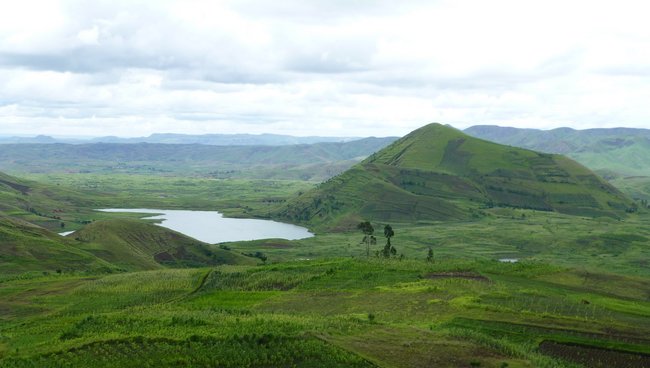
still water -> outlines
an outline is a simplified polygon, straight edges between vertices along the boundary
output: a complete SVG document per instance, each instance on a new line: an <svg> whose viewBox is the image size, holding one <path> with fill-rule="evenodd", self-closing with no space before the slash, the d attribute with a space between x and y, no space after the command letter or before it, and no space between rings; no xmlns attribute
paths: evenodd
<svg viewBox="0 0 650 368"><path fill-rule="evenodd" d="M291 240L306 238L314 236L307 229L299 226L267 220L228 218L224 218L221 213L214 211L172 210L148 209L98 209L104 212L156 214L143 218L148 219L162 220L158 225L174 230L201 241L208 243L215 243L275 238L279 238Z"/></svg>

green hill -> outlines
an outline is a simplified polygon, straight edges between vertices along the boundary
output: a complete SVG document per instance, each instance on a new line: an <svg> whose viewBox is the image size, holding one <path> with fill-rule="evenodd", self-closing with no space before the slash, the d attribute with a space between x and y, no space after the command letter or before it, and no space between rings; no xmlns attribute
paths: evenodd
<svg viewBox="0 0 650 368"><path fill-rule="evenodd" d="M70 237L63 237L51 231L62 231L61 223L78 215L80 211L89 211L97 207L98 193L93 196L60 187L19 179L0 172L0 274L12 274L33 271L105 271L115 269L140 270L161 268L165 266L180 267L204 266L222 264L257 264L252 258L207 244L162 227L136 220L107 220L90 223Z"/></svg>
<svg viewBox="0 0 650 368"><path fill-rule="evenodd" d="M605 173L626 176L650 175L650 144L650 129L643 129L621 128L576 130L568 128L561 128L550 130L524 129L484 125L486 126L474 126L465 130L466 133L476 137L514 146L526 148L544 152L565 154L593 170Z"/></svg>
<svg viewBox="0 0 650 368"><path fill-rule="evenodd" d="M48 229L52 231L63 231L61 224L73 222L82 223L81 217L85 214L91 213L93 208L101 207L102 201L108 199L108 195L100 192L93 193L65 188L61 186L21 179L0 172L0 214L23 220Z"/></svg>
<svg viewBox="0 0 650 368"><path fill-rule="evenodd" d="M586 216L601 216L618 217L633 206L632 202L615 188L583 166L563 156L543 153L501 145L471 137L456 129L438 124L430 124L411 133L371 156L348 171L325 182L317 188L294 199L276 213L280 217L311 224L346 228L363 218L383 222L413 222L425 220L454 220L470 218L478 215L478 209L495 206L526 208Z"/></svg>
<svg viewBox="0 0 650 368"><path fill-rule="evenodd" d="M176 267L197 267L224 264L257 264L255 260L249 257L202 242L166 228L137 220L119 219L112 219L93 222L72 235L79 242L79 248L113 264L129 270L144 270L161 268L165 266Z"/></svg>
<svg viewBox="0 0 650 368"><path fill-rule="evenodd" d="M70 271L106 271L117 268L108 262L100 259L89 253L76 247L76 241L62 237L45 229L24 221L3 216L0 219L0 275L14 274L32 271L54 272L58 270L65 272Z"/></svg>

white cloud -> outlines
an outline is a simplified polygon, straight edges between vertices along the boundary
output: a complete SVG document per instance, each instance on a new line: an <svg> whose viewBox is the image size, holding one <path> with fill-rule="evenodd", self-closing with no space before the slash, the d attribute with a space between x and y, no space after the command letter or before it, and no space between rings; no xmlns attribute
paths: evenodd
<svg viewBox="0 0 650 368"><path fill-rule="evenodd" d="M481 1L415 1L404 4L388 1L203 1L67 1L3 2L0 29L0 134L35 134L144 135L156 132L208 133L213 132L272 132L306 135L400 135L434 120L462 128L476 124L494 124L546 128L569 126L577 128L627 126L650 128L650 113L645 96L650 95L650 29L646 25L647 5L636 1L558 1L534 2L509 0Z"/></svg>
<svg viewBox="0 0 650 368"><path fill-rule="evenodd" d="M79 31L77 35L78 39L83 43L81 44L90 45L97 45L99 44L98 40L99 36L99 29L97 25L96 25L92 27L92 28Z"/></svg>

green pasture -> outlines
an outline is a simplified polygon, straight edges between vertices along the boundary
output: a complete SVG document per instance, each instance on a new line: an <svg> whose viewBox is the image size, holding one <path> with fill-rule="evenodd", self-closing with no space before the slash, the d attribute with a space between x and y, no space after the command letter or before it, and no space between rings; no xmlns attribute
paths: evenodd
<svg viewBox="0 0 650 368"><path fill-rule="evenodd" d="M538 345L545 341L585 345L627 352L634 358L650 353L650 286L645 279L599 273L589 274L540 262L505 263L451 258L437 261L327 258L318 260L288 262L258 266L220 266L212 268L150 271L102 276L51 275L0 282L0 365L10 367L95 365L100 366L183 366L204 365L261 367L266 366L321 366L444 367L470 366L493 367L572 367L578 365L540 352Z"/></svg>

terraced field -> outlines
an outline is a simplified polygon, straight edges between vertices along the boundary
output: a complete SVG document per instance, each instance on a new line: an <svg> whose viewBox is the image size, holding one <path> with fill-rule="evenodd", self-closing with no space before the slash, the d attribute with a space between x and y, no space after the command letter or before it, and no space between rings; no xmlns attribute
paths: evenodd
<svg viewBox="0 0 650 368"><path fill-rule="evenodd" d="M638 363L638 367L646 366L650 345L650 284L623 275L613 279L626 295L618 295L598 287L611 281L607 274L581 275L595 282L567 283L580 275L571 270L538 262L510 263L487 261L448 260L431 263L423 261L329 259L317 261L302 261L262 266L221 266L209 269L165 270L91 277L75 275L44 276L0 282L2 321L0 329L0 365L10 367L77 365L111 366L190 366L203 365L260 367L265 366L337 366L446 367L470 366L493 367L571 367L579 361L566 347L592 346L604 350L596 364L608 364L612 359Z"/></svg>

